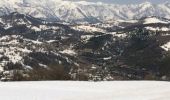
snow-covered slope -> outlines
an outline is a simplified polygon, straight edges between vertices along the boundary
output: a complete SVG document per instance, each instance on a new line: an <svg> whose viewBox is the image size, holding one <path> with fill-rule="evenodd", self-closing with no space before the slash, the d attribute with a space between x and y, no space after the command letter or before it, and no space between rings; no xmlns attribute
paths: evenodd
<svg viewBox="0 0 170 100"><path fill-rule="evenodd" d="M2 100L169 100L170 96L169 94L170 92L170 83L166 82L151 82L143 81L139 82L135 81L131 82L124 81L104 82L95 82L97 83L91 82L63 82L60 81L56 82L20 82L0 83L1 88L0 91L0 96Z"/></svg>
<svg viewBox="0 0 170 100"><path fill-rule="evenodd" d="M154 77L149 78L149 79L164 80L170 80L169 71L159 70L155 67L151 69L147 65L152 65L153 61L159 64L159 61L164 60L163 58L165 53L168 53L169 49L170 34L169 36L170 26L169 19L158 17L152 16L148 17L144 17L140 19L123 21L125 20L112 21L97 23L75 24L69 24L58 22L49 22L41 19L35 18L29 15L21 14L16 12L8 15L0 16L0 21L0 79L4 81L11 80L19 80L13 77L18 70L23 76L23 80L33 80L32 74L28 77L29 72L36 70L38 68L44 68L46 73L52 73L47 68L53 68L53 66L62 66L66 72L70 79L76 80L96 80L137 79L147 79L151 72ZM135 63L138 61L131 61L131 57L128 59L129 55L134 55L135 52L139 53L140 56L136 55L134 60L139 60L139 65L140 69L137 67L128 64L129 60L136 65ZM49 76L44 74L39 77L34 79L42 80L49 79ZM148 58L148 55L151 62L146 61L148 64L144 67L145 60L143 63L143 59ZM142 55L137 51L140 46L141 47ZM80 79L79 75L86 75L81 79ZM132 52L128 50L132 47ZM164 68L161 65L160 68ZM54 76L56 73L54 71Z"/></svg>
<svg viewBox="0 0 170 100"><path fill-rule="evenodd" d="M8 14L9 13L16 11L20 13L27 14L31 15L38 18L43 18L53 20L62 20L72 22L95 22L113 20L123 19L123 20L139 18L149 16L158 16L168 18L170 18L170 3L167 2L162 4L153 4L149 2L146 2L139 4L123 5L113 4L95 3L83 1L76 1L78 2L73 1L53 0L5 0L1 0L0 3L0 15Z"/></svg>
<svg viewBox="0 0 170 100"><path fill-rule="evenodd" d="M166 21L162 21L159 19L155 17L148 17L150 18L146 18L144 21L144 25L145 24L158 23L162 23L166 24L170 23L170 22Z"/></svg>

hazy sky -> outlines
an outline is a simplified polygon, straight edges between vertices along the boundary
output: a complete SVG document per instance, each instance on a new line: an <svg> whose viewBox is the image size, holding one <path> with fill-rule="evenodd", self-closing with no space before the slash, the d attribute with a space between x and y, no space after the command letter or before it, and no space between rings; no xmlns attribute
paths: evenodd
<svg viewBox="0 0 170 100"><path fill-rule="evenodd" d="M148 1L152 2L152 3L157 3L158 4L158 3L164 3L164 2L169 1L170 2L170 0L84 0L84 1L93 1L93 2L118 3L118 4L132 4L132 3L141 3L141 2ZM81 0L75 0L75 1L81 1ZM74 0L73 0L74 1ZM82 0L83 1L83 0Z"/></svg>

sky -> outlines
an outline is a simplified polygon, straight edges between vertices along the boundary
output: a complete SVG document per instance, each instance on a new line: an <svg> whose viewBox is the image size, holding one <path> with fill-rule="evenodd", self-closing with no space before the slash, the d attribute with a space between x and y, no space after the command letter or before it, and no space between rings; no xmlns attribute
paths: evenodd
<svg viewBox="0 0 170 100"><path fill-rule="evenodd" d="M139 3L147 1L149 1L155 4L163 3L167 1L170 1L170 0L83 0L86 1L99 2L110 3L123 4L132 4ZM79 0L72 0L75 1L81 1Z"/></svg>

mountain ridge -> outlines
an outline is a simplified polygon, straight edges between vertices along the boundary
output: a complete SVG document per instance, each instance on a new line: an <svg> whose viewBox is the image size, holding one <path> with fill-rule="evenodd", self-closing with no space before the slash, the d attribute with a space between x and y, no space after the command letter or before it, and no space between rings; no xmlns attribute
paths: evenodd
<svg viewBox="0 0 170 100"><path fill-rule="evenodd" d="M23 14L27 14L37 18L47 19L55 21L63 21L70 22L93 23L102 21L115 20L121 20L138 19L149 16L156 16L161 17L170 18L170 3L166 2L161 4L154 4L149 2L145 2L140 4L130 4L126 5L114 4L110 4L102 3L96 2L98 3L83 1L78 1L74 2L72 1L52 0L47 0L49 1L43 0L1 0L0 3L0 15L3 15L8 14L14 12L22 13Z"/></svg>

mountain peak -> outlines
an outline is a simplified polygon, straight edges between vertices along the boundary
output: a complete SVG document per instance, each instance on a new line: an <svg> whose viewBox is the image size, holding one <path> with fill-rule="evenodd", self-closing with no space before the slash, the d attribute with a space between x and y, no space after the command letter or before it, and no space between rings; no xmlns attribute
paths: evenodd
<svg viewBox="0 0 170 100"><path fill-rule="evenodd" d="M148 7L152 6L152 3L148 1L146 1L142 3L139 5L142 6Z"/></svg>

